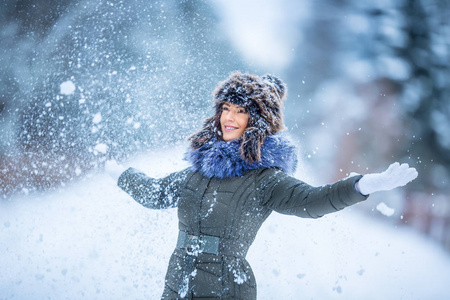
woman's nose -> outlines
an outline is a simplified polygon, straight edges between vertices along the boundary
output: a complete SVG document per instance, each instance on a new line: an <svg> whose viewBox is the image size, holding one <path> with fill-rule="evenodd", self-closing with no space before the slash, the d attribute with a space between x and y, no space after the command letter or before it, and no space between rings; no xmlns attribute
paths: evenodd
<svg viewBox="0 0 450 300"><path fill-rule="evenodd" d="M228 111L226 116L227 120L232 121L234 121L235 118L234 113L235 112L229 111Z"/></svg>

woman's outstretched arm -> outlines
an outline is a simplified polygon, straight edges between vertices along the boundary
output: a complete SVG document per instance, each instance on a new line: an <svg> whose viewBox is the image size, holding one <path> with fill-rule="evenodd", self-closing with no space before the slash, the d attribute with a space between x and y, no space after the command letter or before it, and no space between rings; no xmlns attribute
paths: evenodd
<svg viewBox="0 0 450 300"><path fill-rule="evenodd" d="M273 169L266 169L259 175L258 179L262 197L262 204L279 213L308 218L319 218L326 214L336 212L346 207L367 199L367 196L361 194L354 187L356 182L361 179L361 175L348 178L329 185L314 187L302 181L290 176L279 170Z"/></svg>
<svg viewBox="0 0 450 300"><path fill-rule="evenodd" d="M188 169L178 172L173 173L163 178L157 179L149 177L143 173L134 168L130 168L121 174L118 180L118 186L133 197L138 202L147 208L156 209L163 209L177 206L183 183L189 171Z"/></svg>
<svg viewBox="0 0 450 300"><path fill-rule="evenodd" d="M341 210L346 207L366 199L373 192L392 189L396 187L403 186L417 177L417 171L406 164L393 163L385 172L372 174L353 176L339 181L335 183L319 187L314 187L309 185L278 170L272 169L266 169L258 177L260 189L263 196L263 204L276 211L281 213L295 215L302 217L318 218L326 214Z"/></svg>

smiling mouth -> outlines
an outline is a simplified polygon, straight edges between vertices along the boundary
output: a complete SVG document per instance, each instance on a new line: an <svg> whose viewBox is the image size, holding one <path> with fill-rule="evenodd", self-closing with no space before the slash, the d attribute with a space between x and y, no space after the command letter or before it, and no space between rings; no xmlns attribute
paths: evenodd
<svg viewBox="0 0 450 300"><path fill-rule="evenodd" d="M224 126L225 130L229 131L233 130L237 130L238 128L239 127L230 126L226 125Z"/></svg>

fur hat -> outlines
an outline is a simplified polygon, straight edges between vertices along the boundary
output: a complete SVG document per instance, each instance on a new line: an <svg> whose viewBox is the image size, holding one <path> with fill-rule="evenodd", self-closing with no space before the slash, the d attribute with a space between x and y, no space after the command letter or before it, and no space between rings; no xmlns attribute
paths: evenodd
<svg viewBox="0 0 450 300"><path fill-rule="evenodd" d="M256 162L261 160L261 149L266 137L275 133L285 128L283 119L282 108L283 101L286 97L287 88L281 80L273 75L267 74L261 77L253 74L243 73L238 71L230 74L227 79L219 83L213 93L215 104L215 115L205 120L203 129L189 138L192 149L198 149L213 138L222 139L220 119L222 112L222 108L225 103L231 103L235 105L244 107L249 116L249 123L241 138L241 144L240 148L241 156L244 160L250 163Z"/></svg>

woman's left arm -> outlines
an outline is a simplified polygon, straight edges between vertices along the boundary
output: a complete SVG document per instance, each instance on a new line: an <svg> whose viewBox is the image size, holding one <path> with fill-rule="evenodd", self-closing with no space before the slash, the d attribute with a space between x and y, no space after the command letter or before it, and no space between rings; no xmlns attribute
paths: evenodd
<svg viewBox="0 0 450 300"><path fill-rule="evenodd" d="M362 177L361 175L355 176L339 181L335 183L319 187L314 187L302 181L292 177L277 169L270 168L261 172L258 177L258 184L262 197L262 204L279 213L309 218L319 218L326 214L336 212L346 207L365 200L368 196L363 195L355 189L355 185Z"/></svg>
<svg viewBox="0 0 450 300"><path fill-rule="evenodd" d="M306 217L317 218L329 213L335 212L364 200L373 192L390 190L391 189L402 186L415 179L418 175L416 169L411 167L407 164L400 164L396 162L390 165L388 169L381 173L377 173L353 176L339 181L335 183L319 187L313 187L278 170L274 169L265 169L259 176L259 186L263 196L263 204L276 211L286 214L296 215L302 217Z"/></svg>

